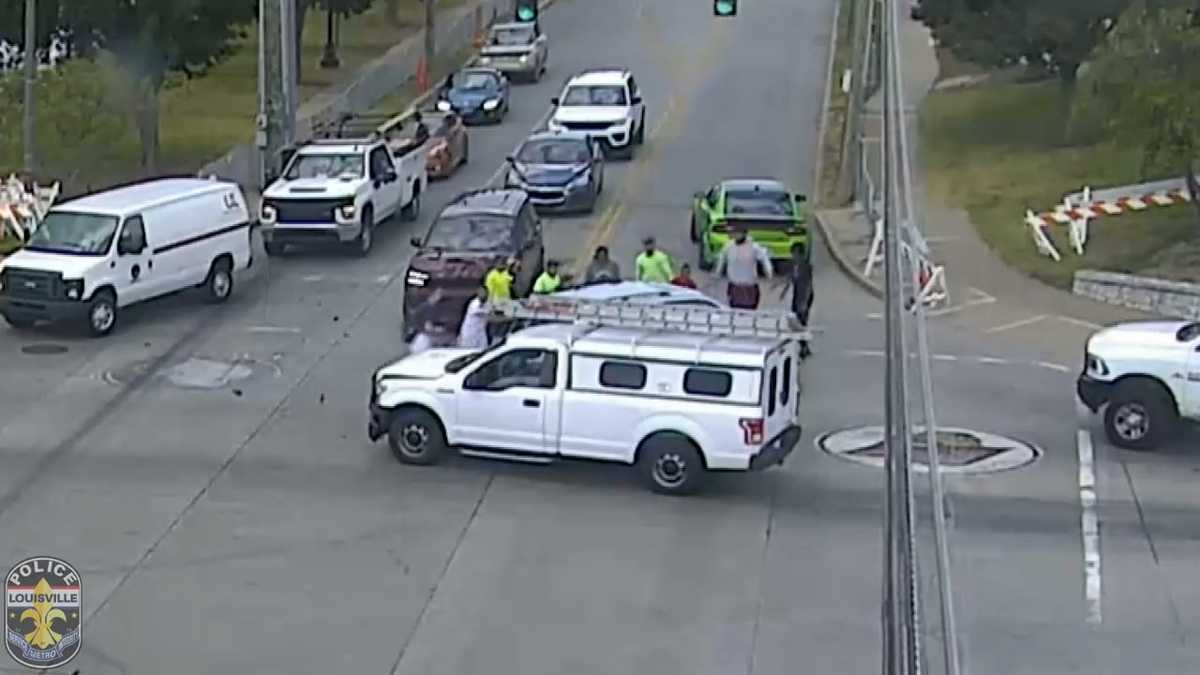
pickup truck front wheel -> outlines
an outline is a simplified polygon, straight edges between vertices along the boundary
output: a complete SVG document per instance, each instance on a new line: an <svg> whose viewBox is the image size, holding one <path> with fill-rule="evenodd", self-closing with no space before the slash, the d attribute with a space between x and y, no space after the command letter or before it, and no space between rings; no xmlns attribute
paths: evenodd
<svg viewBox="0 0 1200 675"><path fill-rule="evenodd" d="M1132 380L1119 385L1110 400L1104 416L1105 433L1110 442L1119 447L1131 450L1145 451L1154 449L1172 433L1177 421L1177 413L1174 403L1160 385L1149 381Z"/></svg>
<svg viewBox="0 0 1200 675"><path fill-rule="evenodd" d="M676 495L684 495L693 494L701 488L706 476L706 469L702 458L696 446L688 438L672 433L660 433L646 440L639 454L638 468L652 490L661 494Z"/></svg>
<svg viewBox="0 0 1200 675"><path fill-rule="evenodd" d="M395 413L388 429L388 443L395 457L402 463L416 465L431 465L437 463L445 454L447 447L444 433L437 419L429 413L418 409L401 409Z"/></svg>

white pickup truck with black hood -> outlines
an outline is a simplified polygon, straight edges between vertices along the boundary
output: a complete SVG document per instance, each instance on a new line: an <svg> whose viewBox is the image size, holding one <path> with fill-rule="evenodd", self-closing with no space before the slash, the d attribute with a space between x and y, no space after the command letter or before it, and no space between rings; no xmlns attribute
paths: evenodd
<svg viewBox="0 0 1200 675"><path fill-rule="evenodd" d="M419 216L421 196L427 187L427 156L423 148L428 138L428 130L422 136L415 126L411 136L397 140L373 131L361 137L336 137L312 141L299 147L285 160L283 173L264 190L260 218L264 247L269 255L282 254L288 245L332 244L351 245L357 255L366 256L373 246L373 228L398 214L411 221ZM344 131L344 120L338 129Z"/></svg>
<svg viewBox="0 0 1200 675"><path fill-rule="evenodd" d="M493 25L478 58L479 64L499 70L511 79L538 82L547 70L548 52L547 36L541 32L539 23L533 22L511 22Z"/></svg>
<svg viewBox="0 0 1200 675"><path fill-rule="evenodd" d="M1147 321L1121 324L1100 330L1091 336L1086 343L1084 368L1077 381L1078 396L1087 408L1095 414L1104 408L1104 427L1108 438L1115 446L1135 450L1151 450L1170 438L1181 420L1200 421L1200 322L1176 321Z"/></svg>

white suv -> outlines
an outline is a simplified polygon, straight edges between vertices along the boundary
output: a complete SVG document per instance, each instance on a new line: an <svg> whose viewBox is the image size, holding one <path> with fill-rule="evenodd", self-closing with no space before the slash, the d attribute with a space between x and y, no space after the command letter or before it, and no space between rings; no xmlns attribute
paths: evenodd
<svg viewBox="0 0 1200 675"><path fill-rule="evenodd" d="M1160 321L1122 324L1096 332L1086 343L1084 372L1078 378L1077 389L1079 398L1094 414L1107 404L1104 418L1105 433L1115 446L1137 450L1148 450L1169 437L1180 419L1200 421L1200 322Z"/></svg>
<svg viewBox="0 0 1200 675"><path fill-rule="evenodd" d="M596 70L584 72L570 79L559 96L551 100L556 107L548 123L549 129L553 131L569 130L583 132L602 142L605 149L625 157L632 157L635 145L644 143L646 114L641 92L632 73L627 70Z"/></svg>

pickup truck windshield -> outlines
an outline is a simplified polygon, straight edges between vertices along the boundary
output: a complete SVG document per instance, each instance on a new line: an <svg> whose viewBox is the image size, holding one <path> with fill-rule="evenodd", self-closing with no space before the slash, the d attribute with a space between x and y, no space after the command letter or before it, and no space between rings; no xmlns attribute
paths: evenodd
<svg viewBox="0 0 1200 675"><path fill-rule="evenodd" d="M286 180L294 180L306 178L336 178L343 177L362 178L364 174L364 161L362 156L358 154L314 154L310 155L298 155L294 158L285 175Z"/></svg>
<svg viewBox="0 0 1200 675"><path fill-rule="evenodd" d="M532 28L521 27L517 28L511 28L493 29L491 43L494 46L521 46L526 45L532 42L534 38L534 34Z"/></svg>
<svg viewBox="0 0 1200 675"><path fill-rule="evenodd" d="M34 232L25 248L29 250L47 252L92 255L104 255L110 250L118 224L118 218L114 216L56 211L51 211Z"/></svg>
<svg viewBox="0 0 1200 675"><path fill-rule="evenodd" d="M615 85L595 86L576 85L568 88L561 101L562 106L624 106L628 104L624 87Z"/></svg>
<svg viewBox="0 0 1200 675"><path fill-rule="evenodd" d="M425 242L425 247L456 251L508 253L513 247L513 221L504 217L484 214L468 214L439 218L433 225Z"/></svg>

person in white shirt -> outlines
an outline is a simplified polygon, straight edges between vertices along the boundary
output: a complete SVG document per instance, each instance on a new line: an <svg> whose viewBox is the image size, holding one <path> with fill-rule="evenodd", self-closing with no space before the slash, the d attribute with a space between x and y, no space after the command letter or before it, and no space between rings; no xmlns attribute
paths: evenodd
<svg viewBox="0 0 1200 675"><path fill-rule="evenodd" d="M768 279L772 277L772 264L767 250L751 240L744 228L739 228L734 231L734 239L725 246L719 257L715 272L717 276L726 278L728 282L727 296L731 308L757 310L761 296L758 280L760 275Z"/></svg>
<svg viewBox="0 0 1200 675"><path fill-rule="evenodd" d="M488 291L486 287L480 286L468 304L460 329L457 343L460 348L486 349L489 342L487 331L488 320L491 309L488 303Z"/></svg>
<svg viewBox="0 0 1200 675"><path fill-rule="evenodd" d="M432 321L424 321L422 329L414 337L409 346L409 355L418 354L433 347L433 338L436 328Z"/></svg>

